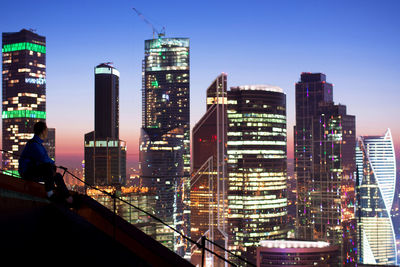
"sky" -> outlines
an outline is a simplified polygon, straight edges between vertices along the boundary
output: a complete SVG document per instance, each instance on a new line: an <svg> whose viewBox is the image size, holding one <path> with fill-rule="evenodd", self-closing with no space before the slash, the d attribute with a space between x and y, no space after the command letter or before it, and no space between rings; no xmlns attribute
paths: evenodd
<svg viewBox="0 0 400 267"><path fill-rule="evenodd" d="M228 86L251 84L271 84L283 88L287 96L288 157L293 159L293 127L295 119L295 83L299 80L301 72L321 72L327 74L327 81L334 84L334 102L347 105L348 114L356 115L357 135L382 135L387 128L391 129L398 158L400 158L400 87L398 82L400 75L400 1L341 1L299 0L265 1L187 1L127 1L123 0L107 1L92 0L78 1L30 1L20 0L17 5L12 1L3 1L1 5L0 32L16 32L23 28L32 29L47 38L47 126L56 128L56 160L60 164L76 168L83 159L83 144L84 134L94 129L94 67L103 62L112 62L120 72L120 138L128 142L128 168L138 161L138 147L141 122L141 102L142 62L144 55L144 40L152 38L152 29L132 10L133 6L159 29L166 26L166 37L190 37L191 124L192 128L205 112L205 90L222 71L228 74Z"/></svg>

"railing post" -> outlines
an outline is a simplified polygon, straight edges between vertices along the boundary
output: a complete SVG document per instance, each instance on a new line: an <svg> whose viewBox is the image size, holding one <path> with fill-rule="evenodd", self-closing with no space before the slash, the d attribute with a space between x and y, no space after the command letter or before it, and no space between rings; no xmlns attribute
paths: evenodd
<svg viewBox="0 0 400 267"><path fill-rule="evenodd" d="M205 245L206 240L205 236L202 236L201 238L201 242L202 256L201 267L204 267L205 255L205 247L206 243Z"/></svg>

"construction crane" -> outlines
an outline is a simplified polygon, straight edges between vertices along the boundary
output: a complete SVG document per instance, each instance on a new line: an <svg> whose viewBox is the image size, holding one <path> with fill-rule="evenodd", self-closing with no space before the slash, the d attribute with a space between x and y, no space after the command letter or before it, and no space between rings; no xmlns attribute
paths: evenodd
<svg viewBox="0 0 400 267"><path fill-rule="evenodd" d="M165 36L165 27L162 27L161 31L159 31L154 27L152 23L147 20L142 13L137 10L136 8L132 8L142 20L152 28L153 34L153 40L155 37L155 33L157 33L158 38Z"/></svg>

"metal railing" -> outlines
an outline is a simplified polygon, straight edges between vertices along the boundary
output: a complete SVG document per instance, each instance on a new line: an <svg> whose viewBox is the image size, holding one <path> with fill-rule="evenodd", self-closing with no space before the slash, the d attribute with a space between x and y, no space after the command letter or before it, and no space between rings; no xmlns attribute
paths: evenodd
<svg viewBox="0 0 400 267"><path fill-rule="evenodd" d="M147 211L117 196L116 191L112 193L92 185L86 182L69 171L66 167L60 166L55 166L59 169L63 170L63 177L67 173L87 187L97 191L109 197L113 200L113 212L116 217L116 201L118 200L127 205L145 214L150 217L154 220L168 228L179 235L186 240L195 245L201 250L201 267L205 266L205 252L210 253L219 259L233 266L238 266L238 265L215 252L208 248L206 242L216 246L233 257L239 262L241 262L249 266L256 266L256 265L226 249L222 246L203 236L200 243L196 241L185 235L178 230L169 225L154 215ZM4 169L2 165L1 171L2 173L16 177L21 177L17 172ZM20 155L18 154L3 150L0 150L2 153L11 154L19 159ZM115 236L115 228L114 230L114 238ZM85 195L87 195L86 190L85 191ZM115 227L115 220L114 222L114 229Z"/></svg>

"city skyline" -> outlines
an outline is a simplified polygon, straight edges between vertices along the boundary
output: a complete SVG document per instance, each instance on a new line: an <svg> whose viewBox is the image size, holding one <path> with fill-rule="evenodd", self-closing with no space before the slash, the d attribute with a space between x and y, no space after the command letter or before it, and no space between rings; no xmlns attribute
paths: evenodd
<svg viewBox="0 0 400 267"><path fill-rule="evenodd" d="M346 104L349 113L356 116L357 136L381 134L380 129L391 128L397 156L400 152L400 127L395 116L400 110L395 101L400 95L397 89L396 75L400 70L399 62L400 53L395 49L399 42L399 22L395 16L400 7L399 3L389 1L379 5L367 1L361 6L354 4L318 4L314 2L300 4L293 1L283 4L254 1L245 6L230 2L213 3L215 11L206 9L207 4L179 4L185 2L172 2L167 6L154 4L152 8L144 4L124 2L111 7L105 4L80 3L79 8L72 8L65 3L48 3L34 12L23 4L18 11L22 16L15 20L15 12L6 12L0 19L1 32L17 32L24 28L35 28L37 34L47 37L47 122L49 126L57 129L57 146L56 151L58 163L73 167L79 166L83 158L83 134L92 130L94 108L92 67L99 62L110 61L121 71L120 138L128 142L128 167L138 160L140 127L141 123L141 59L145 39L151 38L152 30L133 12L132 7L136 7L158 27L166 26L166 37L184 36L190 38L192 50L191 57L191 129L205 112L205 89L214 77L222 72L227 72L229 81L228 88L245 84L274 84L284 89L287 94L288 158L293 158L294 86L301 72L323 72L329 76L329 80L335 84L335 98ZM93 18L105 16L113 19L100 21ZM226 14L220 17L216 10L225 9ZM5 3L4 10L10 10L11 4ZM206 23L202 17L208 11ZM73 102L65 101L69 96ZM185 26L180 20L188 21ZM313 14L312 18L303 14ZM79 31L73 30L79 26Z"/></svg>

